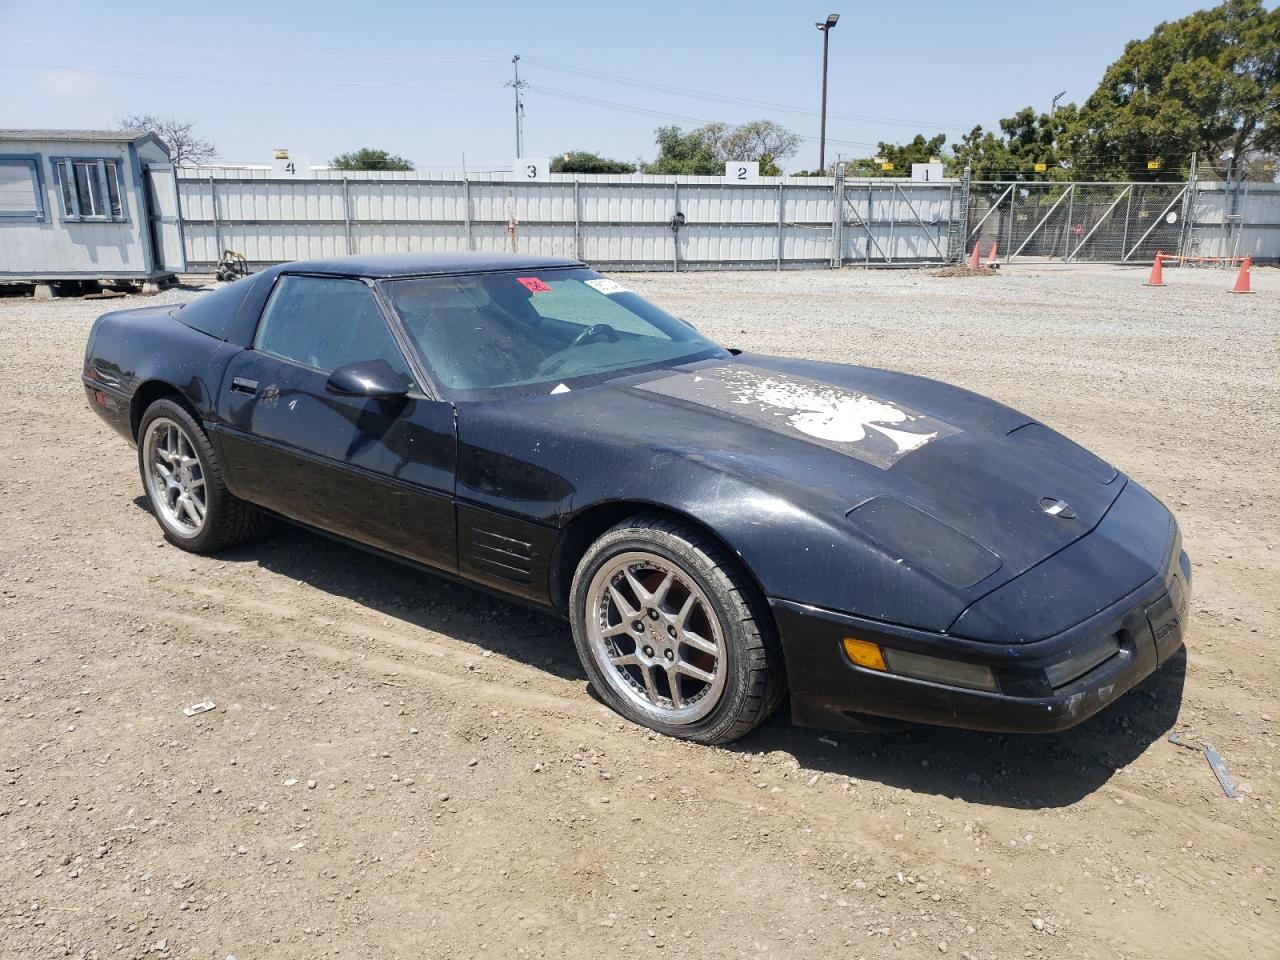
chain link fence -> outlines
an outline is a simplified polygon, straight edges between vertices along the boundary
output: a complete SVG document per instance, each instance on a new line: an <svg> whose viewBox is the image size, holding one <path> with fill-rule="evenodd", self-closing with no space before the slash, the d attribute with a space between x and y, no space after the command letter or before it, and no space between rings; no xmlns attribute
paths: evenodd
<svg viewBox="0 0 1280 960"><path fill-rule="evenodd" d="M970 192L966 252L978 245L985 255L994 243L1003 259L1034 258L1046 260L1116 262L1152 260L1157 252L1176 253L1181 247L1187 219L1188 191L1186 183L1061 183L973 182Z"/></svg>

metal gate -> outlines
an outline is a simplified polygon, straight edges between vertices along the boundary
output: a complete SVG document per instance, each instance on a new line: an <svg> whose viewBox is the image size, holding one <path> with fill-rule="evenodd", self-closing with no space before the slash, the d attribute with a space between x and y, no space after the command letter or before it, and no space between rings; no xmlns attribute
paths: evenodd
<svg viewBox="0 0 1280 960"><path fill-rule="evenodd" d="M950 228L956 215L956 206L963 193L963 183L956 181L927 182L885 178L856 180L839 177L835 183L838 215L834 224L835 253L832 265L899 266L942 264L958 255L957 251L948 249L954 242Z"/></svg>
<svg viewBox="0 0 1280 960"><path fill-rule="evenodd" d="M985 255L995 244L1001 259L1036 258L1044 260L1117 262L1153 260L1157 250L1175 254L1181 249L1191 201L1189 183L1068 183L972 182L969 195L966 252L979 245Z"/></svg>

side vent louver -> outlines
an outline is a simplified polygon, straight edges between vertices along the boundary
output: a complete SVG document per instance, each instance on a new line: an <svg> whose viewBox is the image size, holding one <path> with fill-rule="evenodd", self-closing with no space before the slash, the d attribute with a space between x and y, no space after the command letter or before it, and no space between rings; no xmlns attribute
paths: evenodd
<svg viewBox="0 0 1280 960"><path fill-rule="evenodd" d="M470 538L469 546L472 562L492 575L520 583L531 582L532 556L532 545L528 542L474 526L469 532Z"/></svg>

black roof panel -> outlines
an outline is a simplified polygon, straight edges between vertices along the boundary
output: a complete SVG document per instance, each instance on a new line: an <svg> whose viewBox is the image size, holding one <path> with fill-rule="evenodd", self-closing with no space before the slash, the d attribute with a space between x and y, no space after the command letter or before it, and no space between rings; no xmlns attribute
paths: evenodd
<svg viewBox="0 0 1280 960"><path fill-rule="evenodd" d="M373 278L386 278L523 269L537 269L585 266L580 261L570 258L482 252L451 252L447 253L397 253L358 255L292 262L277 267L279 272L325 274Z"/></svg>

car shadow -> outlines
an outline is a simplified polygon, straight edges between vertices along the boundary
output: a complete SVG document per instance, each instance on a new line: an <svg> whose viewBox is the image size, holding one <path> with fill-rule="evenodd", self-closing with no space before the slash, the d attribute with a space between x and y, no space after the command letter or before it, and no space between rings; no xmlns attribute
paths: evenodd
<svg viewBox="0 0 1280 960"><path fill-rule="evenodd" d="M729 748L754 753L780 751L792 755L803 770L869 780L923 794L942 795L984 805L1030 809L1068 806L1098 789L1174 727L1181 705L1187 662L1185 650L1181 650L1153 674L1104 710L1068 731L1046 734L994 734L909 724L895 730L829 733L790 725L786 705L758 731Z"/></svg>
<svg viewBox="0 0 1280 960"><path fill-rule="evenodd" d="M546 671L560 679L586 681L566 621L535 608L386 558L282 522L269 536L217 553L218 561L251 564L417 627L442 634L473 647L478 659L489 651ZM147 498L139 496L133 503L150 514Z"/></svg>
<svg viewBox="0 0 1280 960"><path fill-rule="evenodd" d="M985 805L1027 809L1067 806L1097 790L1172 728L1180 710L1186 671L1186 651L1180 651L1159 670L1104 711L1066 732L1034 735L992 734L918 725L862 732L831 732L791 726L786 702L763 727L724 749L747 754L784 753L794 758L804 772L836 775ZM477 658L489 651L546 671L561 679L586 683L567 623L551 614L381 557L284 523L270 537L217 554L219 560L252 564L423 629L441 633L475 648ZM137 497L135 505L149 511L145 497Z"/></svg>

